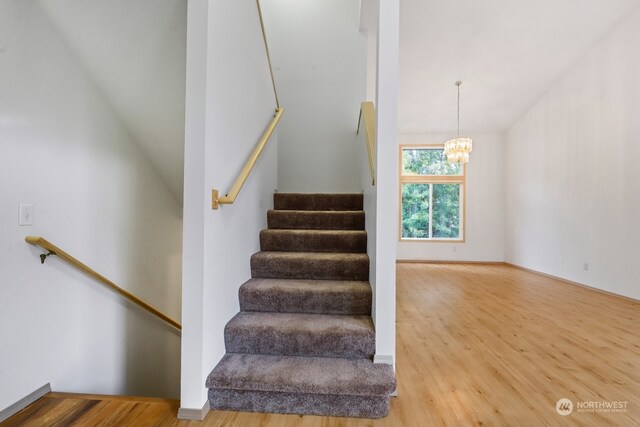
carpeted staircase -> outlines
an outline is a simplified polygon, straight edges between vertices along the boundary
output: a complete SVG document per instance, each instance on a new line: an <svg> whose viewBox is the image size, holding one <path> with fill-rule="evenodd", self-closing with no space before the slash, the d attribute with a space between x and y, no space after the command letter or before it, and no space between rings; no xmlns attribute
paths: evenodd
<svg viewBox="0 0 640 427"><path fill-rule="evenodd" d="M240 287L239 294L241 311L226 325L224 335L227 353L207 378L210 408L244 411L377 418L387 415L390 395L395 389L395 377L392 366L372 363L375 347L375 332L371 317L371 293L362 194L297 194L275 193L273 210L267 212L268 228L260 233L261 251L251 257L252 278Z"/></svg>

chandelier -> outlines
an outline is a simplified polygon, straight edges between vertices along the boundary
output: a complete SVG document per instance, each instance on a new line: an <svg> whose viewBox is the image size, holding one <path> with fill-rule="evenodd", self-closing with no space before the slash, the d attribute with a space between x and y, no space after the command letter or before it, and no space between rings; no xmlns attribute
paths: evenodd
<svg viewBox="0 0 640 427"><path fill-rule="evenodd" d="M464 164L469 162L469 154L472 150L472 138L460 138L460 87L463 81L456 81L455 84L458 89L457 123L457 138L446 141L444 145L444 152L447 157L447 161L450 163Z"/></svg>

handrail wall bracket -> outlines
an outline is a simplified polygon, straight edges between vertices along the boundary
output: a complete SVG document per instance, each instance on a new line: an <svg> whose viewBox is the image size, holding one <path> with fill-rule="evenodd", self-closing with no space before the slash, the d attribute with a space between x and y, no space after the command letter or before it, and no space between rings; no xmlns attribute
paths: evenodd
<svg viewBox="0 0 640 427"><path fill-rule="evenodd" d="M45 264L44 263L47 257L51 256L55 256L56 254L55 252L50 250L51 251L47 251L49 252L45 254L45 253L38 255L40 256L41 264Z"/></svg>
<svg viewBox="0 0 640 427"><path fill-rule="evenodd" d="M219 192L217 189L213 189L212 192L212 197L211 208L214 210L219 208Z"/></svg>

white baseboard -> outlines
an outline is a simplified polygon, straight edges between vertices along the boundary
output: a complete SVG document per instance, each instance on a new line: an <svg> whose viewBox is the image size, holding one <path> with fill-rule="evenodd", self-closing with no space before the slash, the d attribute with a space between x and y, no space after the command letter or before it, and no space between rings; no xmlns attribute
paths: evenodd
<svg viewBox="0 0 640 427"><path fill-rule="evenodd" d="M181 407L179 408L177 417L178 419L200 421L204 420L210 409L209 401L207 400L201 409L193 408L187 408Z"/></svg>
<svg viewBox="0 0 640 427"><path fill-rule="evenodd" d="M0 411L0 423L6 420L16 414L23 409L38 400L51 391L50 383L48 383L34 391L8 407Z"/></svg>
<svg viewBox="0 0 640 427"><path fill-rule="evenodd" d="M511 267L528 272L560 281L571 285L580 287L597 292L613 297L624 299L637 304L640 300L624 295L602 289L592 286L577 282L572 281L561 277L549 274L536 270L528 268L515 264L509 262L505 262L504 264Z"/></svg>
<svg viewBox="0 0 640 427"><path fill-rule="evenodd" d="M390 355L380 355L376 354L375 353L373 362L377 364L387 364L392 365L395 369L394 356Z"/></svg>

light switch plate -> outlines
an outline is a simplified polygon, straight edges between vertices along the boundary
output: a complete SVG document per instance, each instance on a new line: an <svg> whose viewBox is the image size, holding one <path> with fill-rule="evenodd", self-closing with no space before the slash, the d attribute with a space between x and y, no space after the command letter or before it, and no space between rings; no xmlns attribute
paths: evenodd
<svg viewBox="0 0 640 427"><path fill-rule="evenodd" d="M29 204L19 204L19 226L29 226L33 225L33 205Z"/></svg>

